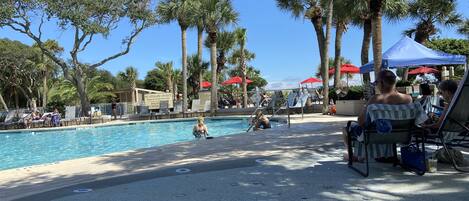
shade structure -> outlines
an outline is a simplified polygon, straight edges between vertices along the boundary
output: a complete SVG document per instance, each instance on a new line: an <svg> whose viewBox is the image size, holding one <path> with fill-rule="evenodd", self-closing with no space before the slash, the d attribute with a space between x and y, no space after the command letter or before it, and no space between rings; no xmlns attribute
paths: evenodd
<svg viewBox="0 0 469 201"><path fill-rule="evenodd" d="M220 84L224 85L239 84L243 83L242 82L242 78L238 76L235 76L231 78L230 79L225 81ZM251 83L254 81L247 79L246 80L247 84Z"/></svg>
<svg viewBox="0 0 469 201"><path fill-rule="evenodd" d="M321 80L316 78L310 77L312 78L309 78L301 82L300 84L313 83L318 83L323 81Z"/></svg>
<svg viewBox="0 0 469 201"><path fill-rule="evenodd" d="M438 73L440 72L436 69L423 66L421 67L420 67L416 69L409 71L408 75L424 74L434 73Z"/></svg>
<svg viewBox="0 0 469 201"><path fill-rule="evenodd" d="M360 73L360 68L352 64L343 64L340 69L340 71L341 73L352 74ZM335 68L329 70L329 74L334 74L335 72Z"/></svg>
<svg viewBox="0 0 469 201"><path fill-rule="evenodd" d="M411 66L418 66L425 65L429 66L442 65L464 65L466 62L466 57L461 55L454 55L430 49L416 42L412 39L406 36L399 41L385 52L382 57L382 68L403 68ZM365 73L370 72L374 70L374 63L372 60L371 62L360 67L360 73Z"/></svg>
<svg viewBox="0 0 469 201"><path fill-rule="evenodd" d="M208 88L212 86L212 84L211 83L207 81L203 81L201 84L201 87L204 88Z"/></svg>

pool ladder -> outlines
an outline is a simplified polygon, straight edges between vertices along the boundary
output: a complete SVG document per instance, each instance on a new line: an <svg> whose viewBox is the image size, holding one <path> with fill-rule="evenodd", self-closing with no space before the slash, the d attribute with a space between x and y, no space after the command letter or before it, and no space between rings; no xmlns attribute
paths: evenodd
<svg viewBox="0 0 469 201"><path fill-rule="evenodd" d="M250 115L249 122L252 122L249 127L246 131L247 132L249 132L257 122L258 120L259 119L255 119L253 123L252 121L253 117L257 112L257 111L267 109L261 107L263 103L267 102L267 99L264 99L256 108L254 112ZM288 120L288 127L290 127L290 117L289 106L288 101L286 101L284 106L279 107L276 111L274 105L272 105L272 110L273 112L270 118L274 117L283 107L286 107L287 111Z"/></svg>

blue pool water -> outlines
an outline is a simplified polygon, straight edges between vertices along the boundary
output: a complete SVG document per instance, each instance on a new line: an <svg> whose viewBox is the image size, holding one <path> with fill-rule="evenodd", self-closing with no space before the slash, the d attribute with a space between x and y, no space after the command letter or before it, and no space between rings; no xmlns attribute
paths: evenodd
<svg viewBox="0 0 469 201"><path fill-rule="evenodd" d="M54 162L85 157L101 155L109 153L152 147L186 141L194 140L192 133L192 128L195 121L179 121L177 122L152 122L91 128L83 128L64 130L40 132L8 133L0 134L0 170ZM229 120L213 120L207 119L206 123L209 129L209 134L214 137L239 133L244 132L248 127L248 123L246 119Z"/></svg>

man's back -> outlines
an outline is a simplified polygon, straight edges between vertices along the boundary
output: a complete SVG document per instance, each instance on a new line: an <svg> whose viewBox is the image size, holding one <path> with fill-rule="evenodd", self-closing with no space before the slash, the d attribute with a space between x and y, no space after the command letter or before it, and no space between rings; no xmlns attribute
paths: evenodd
<svg viewBox="0 0 469 201"><path fill-rule="evenodd" d="M369 103L370 104L389 104L393 105L402 104L408 104L412 103L412 99L410 95L404 94L397 92L392 92L388 93L378 94L372 97Z"/></svg>

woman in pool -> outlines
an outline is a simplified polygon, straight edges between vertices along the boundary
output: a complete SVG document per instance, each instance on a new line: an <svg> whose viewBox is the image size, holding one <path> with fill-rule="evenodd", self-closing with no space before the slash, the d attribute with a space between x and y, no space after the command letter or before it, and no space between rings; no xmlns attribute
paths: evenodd
<svg viewBox="0 0 469 201"><path fill-rule="evenodd" d="M204 123L204 119L203 117L199 117L197 120L197 124L193 126L193 135L196 137L194 138L200 139L203 135L203 137L207 137L208 135L208 129L206 125Z"/></svg>

